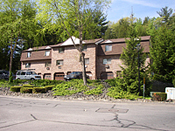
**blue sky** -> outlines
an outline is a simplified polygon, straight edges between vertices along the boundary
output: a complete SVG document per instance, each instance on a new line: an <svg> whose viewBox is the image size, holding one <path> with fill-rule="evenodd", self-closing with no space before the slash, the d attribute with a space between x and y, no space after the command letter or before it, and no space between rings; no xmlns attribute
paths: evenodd
<svg viewBox="0 0 175 131"><path fill-rule="evenodd" d="M175 13L175 0L112 0L111 6L110 7L107 12L107 20L112 22L116 22L120 19L126 17L130 17L132 9L133 7L133 11L134 17L138 18L142 18L140 19L144 20L144 18L148 16L148 17L152 18L154 17L158 17L157 11L160 11L162 7L168 6L168 7L173 9L173 13Z"/></svg>

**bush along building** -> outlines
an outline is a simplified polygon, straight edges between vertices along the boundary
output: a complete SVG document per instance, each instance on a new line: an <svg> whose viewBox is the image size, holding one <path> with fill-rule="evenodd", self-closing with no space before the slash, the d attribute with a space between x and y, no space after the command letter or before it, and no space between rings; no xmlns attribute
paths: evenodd
<svg viewBox="0 0 175 131"><path fill-rule="evenodd" d="M64 42L56 45L51 45L39 47L29 48L28 50L24 50L22 53L20 61L21 61L21 68L22 70L26 69L35 70L36 73L40 75L43 79L58 80L64 80L64 75L68 75L70 73L74 71L82 71L82 66L80 60L80 56L77 50L74 46L71 37ZM126 47L125 38L113 39L104 40L101 38L99 39L87 40L83 40L83 51L85 54L85 59L86 75L91 79L109 79L117 77L119 77L121 70L120 66L122 65L122 61L120 60L120 56L122 53L123 47ZM144 48L143 52L145 53L149 53L150 37L151 36L143 36L142 35L140 44ZM73 39L77 47L79 44L79 39L72 36ZM145 63L147 64L150 62L150 58L148 56Z"/></svg>

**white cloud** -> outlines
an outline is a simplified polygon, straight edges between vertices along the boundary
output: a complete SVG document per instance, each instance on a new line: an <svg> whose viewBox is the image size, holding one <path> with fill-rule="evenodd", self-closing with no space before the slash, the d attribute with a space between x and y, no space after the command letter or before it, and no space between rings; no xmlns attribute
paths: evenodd
<svg viewBox="0 0 175 131"><path fill-rule="evenodd" d="M141 6L146 6L156 8L160 8L159 4L155 4L150 2L151 1L145 0L147 1L141 0L124 0L122 1L129 2L134 4L143 5Z"/></svg>

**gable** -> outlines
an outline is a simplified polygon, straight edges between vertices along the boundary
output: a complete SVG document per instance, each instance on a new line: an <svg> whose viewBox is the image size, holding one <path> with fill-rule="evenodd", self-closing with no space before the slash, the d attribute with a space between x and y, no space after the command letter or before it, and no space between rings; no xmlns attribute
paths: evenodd
<svg viewBox="0 0 175 131"><path fill-rule="evenodd" d="M76 44L80 44L80 39L73 36L72 37L72 39L71 38L67 39L66 41L61 44L61 46L73 45L73 44L72 40L73 39L74 43ZM82 43L85 43L83 40Z"/></svg>

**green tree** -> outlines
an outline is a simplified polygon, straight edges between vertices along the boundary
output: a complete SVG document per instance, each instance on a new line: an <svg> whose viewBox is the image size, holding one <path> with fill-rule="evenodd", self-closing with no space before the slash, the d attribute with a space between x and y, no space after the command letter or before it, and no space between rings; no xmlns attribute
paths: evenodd
<svg viewBox="0 0 175 131"><path fill-rule="evenodd" d="M130 38L128 39L126 39L126 48L123 48L123 53L122 53L120 58L123 62L123 65L125 66L121 66L121 67L123 71L123 76L122 80L123 90L124 88L127 92L134 93L140 93L139 86L139 80L138 78L140 77L140 83L142 83L143 77L146 77L145 70L145 66L146 54L143 53L143 49L141 45L139 48L139 44L141 40L136 33L136 31L135 30L131 28L130 34ZM140 72L140 76L139 76L138 72ZM140 87L142 87L141 85Z"/></svg>
<svg viewBox="0 0 175 131"><path fill-rule="evenodd" d="M12 70L12 65L13 55L16 47L20 39L22 34L26 34L26 31L29 35L30 34L34 33L29 29L32 29L32 27L28 27L31 25L31 23L35 23L33 19L29 16L27 20L26 15L29 15L24 13L26 13L26 8L29 7L25 5L28 3L30 3L29 0L1 0L0 3L0 8L1 14L0 12L1 17L0 24L0 34L1 43L4 45L10 46L10 57L9 68L9 72L13 71ZM28 30L26 30L26 28L27 26L28 28Z"/></svg>
<svg viewBox="0 0 175 131"><path fill-rule="evenodd" d="M136 31L136 34L139 36L147 36L148 35L146 31L147 27L148 29L147 25L149 24L143 23L145 24L142 24L142 20L140 19L136 19L138 20L134 23L134 27ZM143 21L145 22L147 21ZM147 22L148 23L150 21Z"/></svg>
<svg viewBox="0 0 175 131"><path fill-rule="evenodd" d="M161 11L157 11L157 12L161 18L162 16L163 18L163 22L167 23L169 19L172 14L173 10L171 7L169 10L167 6L164 7L166 8L162 8Z"/></svg>
<svg viewBox="0 0 175 131"><path fill-rule="evenodd" d="M86 77L85 61L84 57L85 55L82 50L83 50L83 46L82 42L84 37L82 36L84 35L88 25L92 23L93 21L92 13L98 10L101 11L109 4L109 0L44 0L40 0L40 12L41 10L39 17L43 22L46 22L44 30L51 29L60 28L64 28L64 32L62 33L63 37L70 37L74 45L74 46L78 51L80 55L81 59L83 75L84 84L86 85L87 82ZM79 37L80 41L80 45L78 46L75 45L73 38L72 39L73 33L75 37ZM52 25L52 28L48 28L51 27Z"/></svg>
<svg viewBox="0 0 175 131"><path fill-rule="evenodd" d="M152 59L151 70L154 74L153 77L156 81L157 80L165 82L172 82L172 80L175 75L175 54L175 34L172 30L167 28L167 26L161 26L159 29L155 30L154 31L154 35L152 35L151 40L150 57Z"/></svg>
<svg viewBox="0 0 175 131"><path fill-rule="evenodd" d="M105 20L107 20L106 18L107 16L99 10L92 12L92 16L91 19L89 19L87 23L88 23L90 24L86 25L83 33L83 37L85 37L82 39L91 39L100 38L104 38L106 30L108 29L108 21Z"/></svg>
<svg viewBox="0 0 175 131"><path fill-rule="evenodd" d="M170 18L168 22L168 27L173 31L175 31L175 12Z"/></svg>

